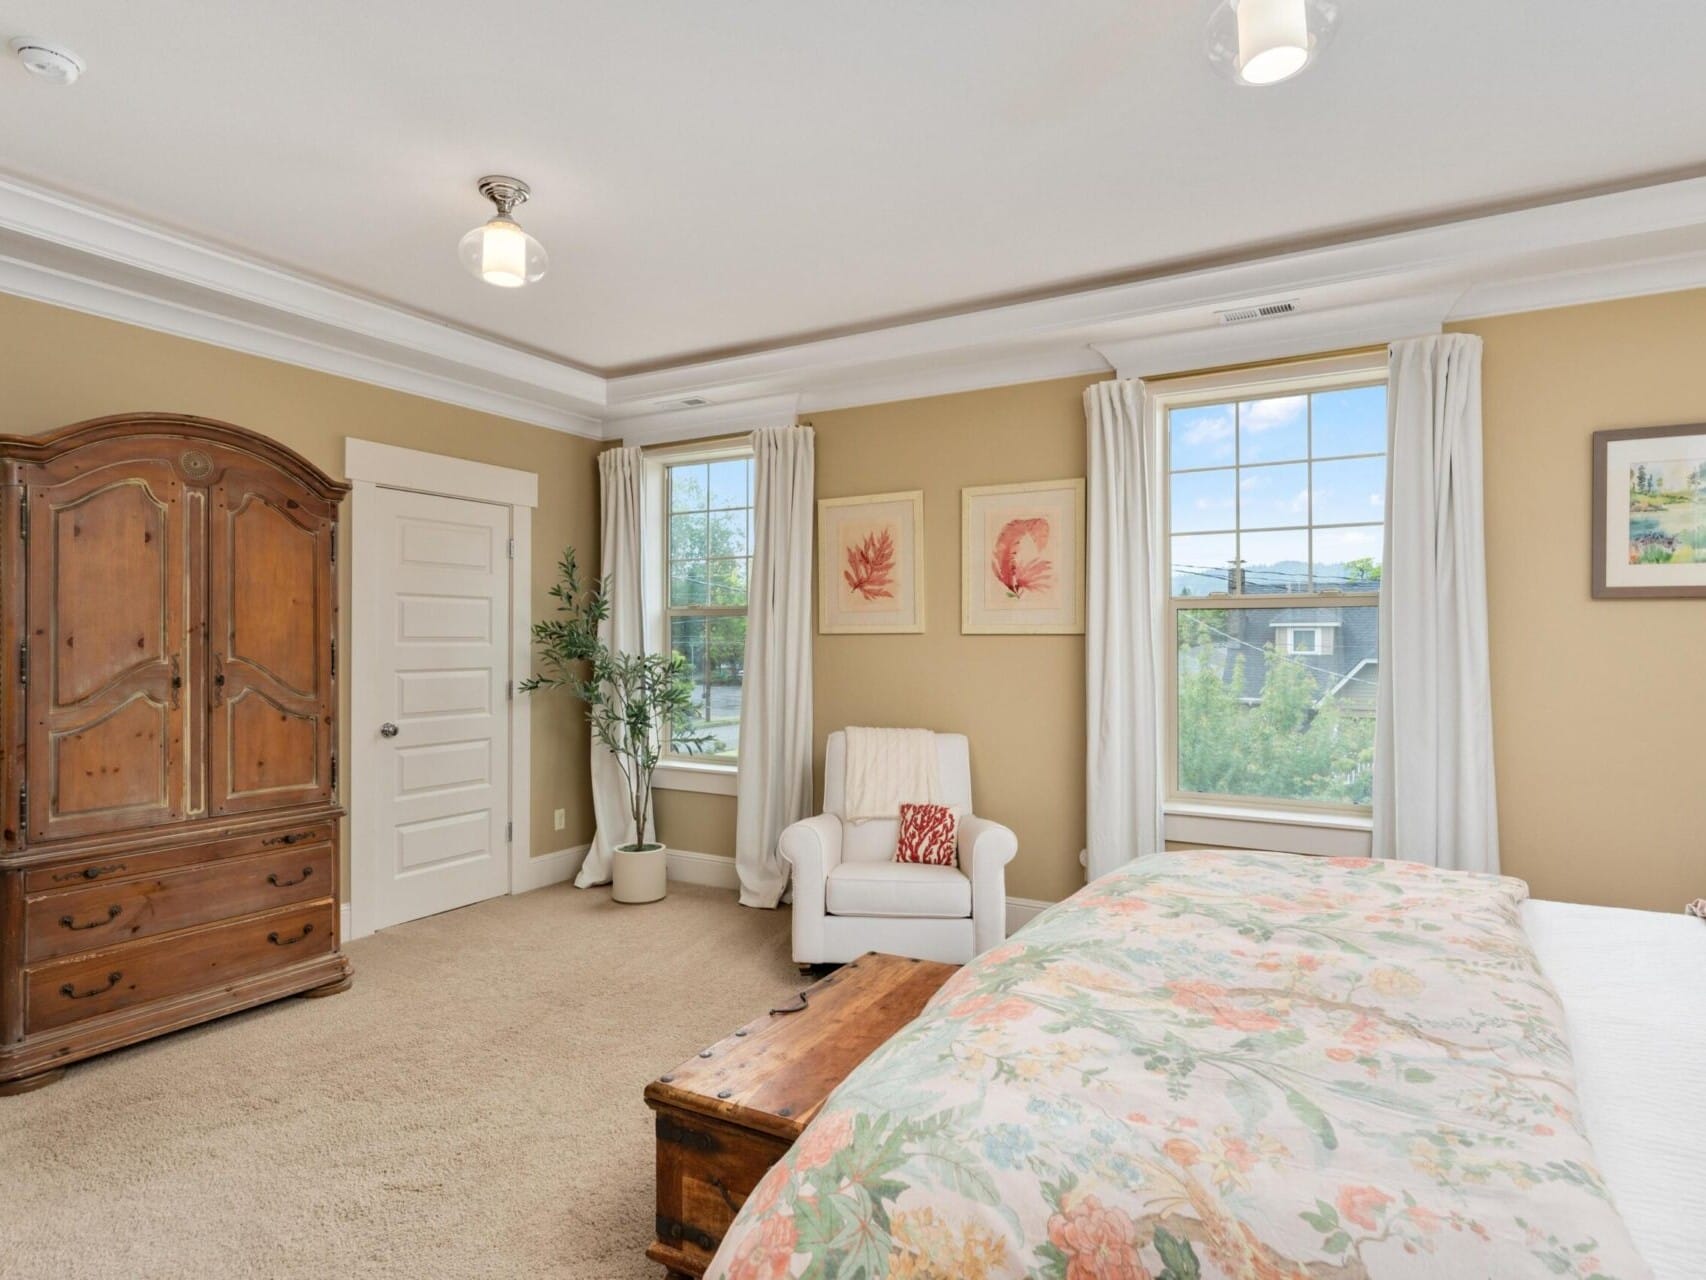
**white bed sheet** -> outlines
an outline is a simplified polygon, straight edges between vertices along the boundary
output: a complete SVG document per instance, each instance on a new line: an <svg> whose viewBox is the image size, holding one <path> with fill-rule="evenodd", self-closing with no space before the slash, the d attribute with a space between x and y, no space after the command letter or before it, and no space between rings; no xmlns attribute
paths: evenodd
<svg viewBox="0 0 1706 1280"><path fill-rule="evenodd" d="M1542 966L1562 997L1587 1130L1610 1190L1636 1244L1659 1280L1699 1280L1706 1275L1706 922L1689 916L1530 900L1522 905L1523 922Z"/></svg>

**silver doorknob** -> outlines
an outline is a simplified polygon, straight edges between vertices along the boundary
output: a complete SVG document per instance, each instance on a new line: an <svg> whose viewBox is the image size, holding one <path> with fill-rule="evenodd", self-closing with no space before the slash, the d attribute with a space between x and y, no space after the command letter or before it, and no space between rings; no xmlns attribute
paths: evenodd
<svg viewBox="0 0 1706 1280"><path fill-rule="evenodd" d="M388 738L392 738L398 735L399 729L397 725L393 723L387 722L380 726L379 732L382 737Z"/></svg>

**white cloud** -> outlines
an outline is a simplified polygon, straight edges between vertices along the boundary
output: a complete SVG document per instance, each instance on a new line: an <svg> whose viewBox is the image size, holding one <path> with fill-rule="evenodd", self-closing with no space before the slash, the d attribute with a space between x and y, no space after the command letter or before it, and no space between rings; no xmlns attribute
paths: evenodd
<svg viewBox="0 0 1706 1280"><path fill-rule="evenodd" d="M1242 425L1252 432L1258 433L1278 428L1299 425L1303 420L1308 400L1304 395L1246 402L1241 405L1240 414Z"/></svg>

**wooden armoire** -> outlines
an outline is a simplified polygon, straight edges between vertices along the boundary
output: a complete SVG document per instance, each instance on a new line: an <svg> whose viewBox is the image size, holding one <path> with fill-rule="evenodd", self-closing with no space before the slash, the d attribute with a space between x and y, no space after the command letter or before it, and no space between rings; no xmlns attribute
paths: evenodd
<svg viewBox="0 0 1706 1280"><path fill-rule="evenodd" d="M0 1092L15 1092L54 1080L64 1064L286 995L344 990L350 975L339 941L336 681L338 503L348 488L265 436L226 424L174 414L133 414L85 422L37 437L0 437L0 829Z"/></svg>

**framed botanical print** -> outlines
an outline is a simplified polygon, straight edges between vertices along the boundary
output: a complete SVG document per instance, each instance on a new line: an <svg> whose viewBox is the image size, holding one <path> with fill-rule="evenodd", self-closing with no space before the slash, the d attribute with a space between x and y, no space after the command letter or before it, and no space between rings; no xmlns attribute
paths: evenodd
<svg viewBox="0 0 1706 1280"><path fill-rule="evenodd" d="M1592 595L1597 598L1706 597L1706 424L1665 428L1644 428L1596 432L1593 437L1594 466Z"/></svg>
<svg viewBox="0 0 1706 1280"><path fill-rule="evenodd" d="M1083 634L1085 627L1085 484L1081 478L1046 482L965 488L962 492L962 634Z"/></svg>
<svg viewBox="0 0 1706 1280"><path fill-rule="evenodd" d="M923 491L912 491L818 501L819 591L819 634L903 634L924 632Z"/></svg>

